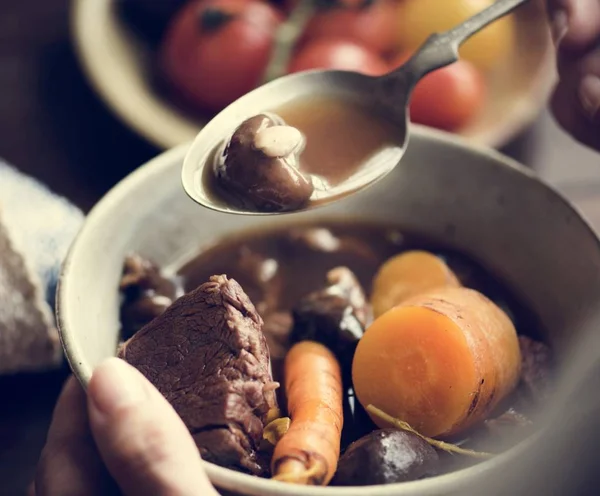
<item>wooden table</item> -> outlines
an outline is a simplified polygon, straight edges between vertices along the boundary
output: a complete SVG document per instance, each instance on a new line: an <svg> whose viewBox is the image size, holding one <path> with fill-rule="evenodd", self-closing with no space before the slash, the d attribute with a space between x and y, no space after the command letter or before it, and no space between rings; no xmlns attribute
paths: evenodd
<svg viewBox="0 0 600 496"><path fill-rule="evenodd" d="M82 76L69 41L68 20L69 0L5 0L0 3L0 156L44 182L57 192L65 195L86 211L118 180L158 152L122 125L95 96ZM67 369L53 373L0 378L0 494L7 496L22 494L24 488L30 480L43 442L55 399L67 374ZM535 169L577 203L596 225L600 227L600 156L578 145L560 131L547 114L543 114L534 127L504 151Z"/></svg>

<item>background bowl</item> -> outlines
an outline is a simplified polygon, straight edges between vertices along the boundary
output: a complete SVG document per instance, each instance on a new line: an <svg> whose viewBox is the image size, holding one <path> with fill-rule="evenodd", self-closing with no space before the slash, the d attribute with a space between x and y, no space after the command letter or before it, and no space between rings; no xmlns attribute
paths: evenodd
<svg viewBox="0 0 600 496"><path fill-rule="evenodd" d="M138 40L131 29L121 18L117 9L117 0L92 1L86 0L73 0L72 25L73 38L83 69L97 92L113 111L129 126L159 148L169 148L192 140L204 123L186 115L152 85L152 65L153 55L146 45ZM548 30L543 0L532 0L517 11L516 47L508 61L495 68L486 104L477 117L460 133L474 143L494 147L503 146L527 127L536 117L546 102L555 80L553 49Z"/></svg>
<svg viewBox="0 0 600 496"><path fill-rule="evenodd" d="M600 241L583 219L566 201L527 170L496 152L468 147L452 135L417 127L403 162L384 180L344 200L322 208L288 216L253 217L222 214L199 207L184 194L180 181L180 169L187 146L180 146L161 155L126 178L103 198L89 215L65 263L59 288L57 314L63 345L72 368L82 383L86 384L95 366L106 357L114 355L119 337L119 303L118 286L125 254L135 251L174 271L204 246L210 245L223 236L262 226L289 225L292 220L304 221L322 218L362 219L394 223L408 230L424 233L473 257L506 282L539 317L560 358L568 355L569 346L579 340L579 321L586 317L590 306L600 299ZM369 495L417 495L466 494L466 489L512 457L520 448L516 447L491 460L457 472L416 482L369 488ZM364 494L365 488L297 487L246 475L206 463L209 476L219 487L249 495L330 495L351 496Z"/></svg>

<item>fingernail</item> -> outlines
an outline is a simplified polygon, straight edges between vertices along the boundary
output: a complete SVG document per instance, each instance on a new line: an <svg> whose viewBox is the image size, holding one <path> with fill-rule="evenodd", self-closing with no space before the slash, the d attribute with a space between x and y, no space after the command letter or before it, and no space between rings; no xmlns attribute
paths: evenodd
<svg viewBox="0 0 600 496"><path fill-rule="evenodd" d="M557 9L552 15L551 28L551 32L554 43L557 48L564 37L565 37L568 31L569 24L568 21L569 21L567 12L563 9Z"/></svg>
<svg viewBox="0 0 600 496"><path fill-rule="evenodd" d="M94 371L88 390L88 394L94 407L105 415L111 415L121 409L144 401L147 397L146 389L135 370L129 365L122 360L117 358L109 358L100 364Z"/></svg>
<svg viewBox="0 0 600 496"><path fill-rule="evenodd" d="M592 121L595 119L600 108L600 77L593 75L586 75L582 80L579 87L579 98L583 112L585 113L587 118Z"/></svg>

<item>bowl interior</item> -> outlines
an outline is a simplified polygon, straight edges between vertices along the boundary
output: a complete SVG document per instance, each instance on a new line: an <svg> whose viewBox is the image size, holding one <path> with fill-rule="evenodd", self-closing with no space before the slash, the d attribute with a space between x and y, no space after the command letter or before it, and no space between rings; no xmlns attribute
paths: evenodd
<svg viewBox="0 0 600 496"><path fill-rule="evenodd" d="M166 267L176 269L202 247L213 243L219 238L241 230L323 218L362 219L394 223L408 230L424 233L472 256L504 280L539 316L550 340L558 350L577 340L577 323L585 316L590 305L600 297L600 249L598 240L585 221L559 196L529 172L496 153L468 148L449 135L417 127L404 160L386 179L363 191L334 204L304 213L271 217L253 217L222 214L199 207L184 194L180 181L180 169L187 146L181 146L165 153L139 169L114 188L91 212L65 263L59 289L57 312L63 345L75 374L86 385L94 367L104 358L114 355L119 337L119 307L118 284L125 255L134 250ZM248 476L207 464L210 475L218 485L247 494L359 494L361 490L344 488L297 488ZM423 481L372 488L368 494L440 494L438 484L444 483L444 494L501 462L502 456L462 471Z"/></svg>
<svg viewBox="0 0 600 496"><path fill-rule="evenodd" d="M95 88L112 109L130 126L147 139L161 148L170 148L191 140L205 123L202 119L191 118L153 86L152 54L121 19L116 8L117 0L98 2L75 0L72 21L75 44L84 69ZM487 101L479 115L459 133L475 143L496 147L504 144L517 134L536 117L539 110L545 103L554 81L554 66L553 49L549 36L543 0L533 0L520 8L515 14L517 28L515 48L507 60L497 65L489 76L490 83Z"/></svg>

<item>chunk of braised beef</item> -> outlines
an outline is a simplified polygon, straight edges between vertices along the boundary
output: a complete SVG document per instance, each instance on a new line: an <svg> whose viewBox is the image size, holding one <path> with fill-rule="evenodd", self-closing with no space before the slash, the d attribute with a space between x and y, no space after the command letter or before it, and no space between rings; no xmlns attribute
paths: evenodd
<svg viewBox="0 0 600 496"><path fill-rule="evenodd" d="M210 281L178 299L162 314L145 326L120 348L119 355L143 373L166 398L181 417L191 433L204 459L223 466L258 475L264 474L267 469L257 454L268 412L277 406L274 390L277 386L272 379L269 364L269 352L262 328L263 322L252 303L236 281L222 275L210 277Z"/></svg>
<svg viewBox="0 0 600 496"><path fill-rule="evenodd" d="M123 339L128 339L146 324L161 314L179 297L184 293L180 278L165 276L157 265L137 254L133 254L126 257L120 284L120 290L123 297L120 309Z"/></svg>
<svg viewBox="0 0 600 496"><path fill-rule="evenodd" d="M553 360L552 353L550 347L544 343L525 336L519 336L519 342L522 359L522 364L520 388L526 392L528 396L536 402L546 400L550 392L552 380Z"/></svg>
<svg viewBox="0 0 600 496"><path fill-rule="evenodd" d="M142 257L138 254L132 254L126 257L124 264L122 277L120 283L120 289L128 299L132 299L139 298L148 292L152 292L166 296L173 299L179 295L180 297L182 291L179 279L166 277L158 266L149 260Z"/></svg>
<svg viewBox="0 0 600 496"><path fill-rule="evenodd" d="M347 486L359 486L396 483L416 480L437 474L439 470L439 457L435 449L418 436L412 433L395 429L383 429L374 431L351 444L340 458L337 471L331 484Z"/></svg>
<svg viewBox="0 0 600 496"><path fill-rule="evenodd" d="M300 300L293 310L293 317L294 321L291 336L291 343L306 340L318 341L325 345L335 353L340 363L345 378L349 379L352 361L357 344L372 319L371 309L360 284L350 269L343 267L338 267L331 270L327 273L326 286L322 289L309 294Z"/></svg>

